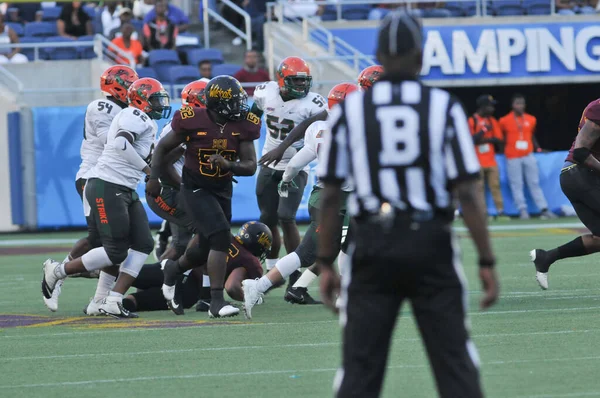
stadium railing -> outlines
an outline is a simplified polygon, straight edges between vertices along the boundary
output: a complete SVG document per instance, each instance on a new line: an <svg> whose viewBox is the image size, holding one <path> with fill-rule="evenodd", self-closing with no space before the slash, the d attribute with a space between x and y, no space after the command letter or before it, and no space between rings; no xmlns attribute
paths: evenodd
<svg viewBox="0 0 600 398"><path fill-rule="evenodd" d="M113 63L118 59L124 59L128 60L131 67L135 69L135 60L128 54L115 45L105 37L97 33L91 41L75 41L69 42L59 41L55 42L51 41L42 41L34 43L14 43L0 44L0 49L10 48L33 49L33 62L45 61L52 62L44 59L40 55L40 50L50 48L81 48L92 47L98 59L105 59Z"/></svg>
<svg viewBox="0 0 600 398"><path fill-rule="evenodd" d="M246 46L247 50L252 49L252 27L251 18L248 12L229 0L219 0L219 2L233 10L244 18L245 32L242 31L228 21L217 12L209 8L209 4L208 0L202 0L203 4L202 15L204 34L204 48L210 48L210 29L209 22L211 17L222 24L228 29L233 32L246 42Z"/></svg>

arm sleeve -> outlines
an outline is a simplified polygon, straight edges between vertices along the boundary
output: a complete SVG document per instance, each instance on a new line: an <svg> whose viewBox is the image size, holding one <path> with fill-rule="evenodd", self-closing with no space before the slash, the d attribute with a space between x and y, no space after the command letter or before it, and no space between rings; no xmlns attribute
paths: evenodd
<svg viewBox="0 0 600 398"><path fill-rule="evenodd" d="M472 178L478 178L480 167L478 159L476 155L467 120L463 107L458 101L452 99L447 113L446 136L446 142L444 150L444 159L447 173L447 177L450 182L455 182Z"/></svg>
<svg viewBox="0 0 600 398"><path fill-rule="evenodd" d="M345 180L349 175L350 167L350 156L348 144L348 128L342 106L336 105L332 110L327 121L329 128L324 134L324 141L322 149L323 156L317 167L317 176L323 181L335 181L337 182Z"/></svg>
<svg viewBox="0 0 600 398"><path fill-rule="evenodd" d="M299 172L311 162L317 158L316 153L312 149L305 145L299 152L294 155L287 165L282 178L283 181L288 182L292 180Z"/></svg>
<svg viewBox="0 0 600 398"><path fill-rule="evenodd" d="M142 170L148 165L137 153L133 147L125 137L121 136L117 136L112 142L113 148L126 160L137 170Z"/></svg>

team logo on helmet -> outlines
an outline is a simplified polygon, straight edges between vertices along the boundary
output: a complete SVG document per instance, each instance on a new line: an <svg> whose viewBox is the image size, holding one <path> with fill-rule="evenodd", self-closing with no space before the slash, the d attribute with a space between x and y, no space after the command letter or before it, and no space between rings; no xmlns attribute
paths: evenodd
<svg viewBox="0 0 600 398"><path fill-rule="evenodd" d="M221 89L218 84L216 84L211 86L209 92L209 96L213 98L226 99L231 99L233 95L232 94L232 89L230 88L226 90Z"/></svg>

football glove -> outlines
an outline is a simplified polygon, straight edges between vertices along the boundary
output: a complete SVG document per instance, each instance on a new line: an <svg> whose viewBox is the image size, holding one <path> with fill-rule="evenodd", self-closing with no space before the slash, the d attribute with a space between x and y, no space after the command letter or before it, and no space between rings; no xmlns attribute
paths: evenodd
<svg viewBox="0 0 600 398"><path fill-rule="evenodd" d="M294 181L293 180L288 182L286 182L282 180L278 185L278 190L279 196L283 198L287 198L289 193L290 188L293 189L298 189L298 187Z"/></svg>

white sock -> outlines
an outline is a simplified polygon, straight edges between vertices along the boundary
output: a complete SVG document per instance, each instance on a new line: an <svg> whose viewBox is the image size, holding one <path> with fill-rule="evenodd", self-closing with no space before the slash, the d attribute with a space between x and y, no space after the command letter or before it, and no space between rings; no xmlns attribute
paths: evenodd
<svg viewBox="0 0 600 398"><path fill-rule="evenodd" d="M113 298L114 299L110 301L117 301L122 302L124 296L123 294L112 291L110 291L109 296Z"/></svg>
<svg viewBox="0 0 600 398"><path fill-rule="evenodd" d="M295 271L301 267L301 261L298 255L294 251L282 258L277 262L276 267L284 279L288 277Z"/></svg>
<svg viewBox="0 0 600 398"><path fill-rule="evenodd" d="M56 269L55 271L55 275L60 279L65 279L67 276L65 269L65 263L61 263Z"/></svg>
<svg viewBox="0 0 600 398"><path fill-rule="evenodd" d="M343 252L341 250L338 257L338 264L339 272L342 277L350 270L351 262L351 257Z"/></svg>
<svg viewBox="0 0 600 398"><path fill-rule="evenodd" d="M210 279L208 275L203 275L202 287L210 287Z"/></svg>
<svg viewBox="0 0 600 398"><path fill-rule="evenodd" d="M83 264L87 271L91 271L104 268L108 266L112 265L112 263L103 247L99 247L91 250L87 253L82 256L82 260Z"/></svg>
<svg viewBox="0 0 600 398"><path fill-rule="evenodd" d="M280 259L266 259L265 262L267 270L267 271L273 269L276 265L279 260Z"/></svg>
<svg viewBox="0 0 600 398"><path fill-rule="evenodd" d="M258 284L257 288L259 292L263 293L267 291L273 284L272 283L266 275L264 276L263 276L258 280Z"/></svg>
<svg viewBox="0 0 600 398"><path fill-rule="evenodd" d="M101 271L99 275L99 279L98 279L96 291L94 297L94 301L99 301L107 297L113 286L117 278L116 277L105 272Z"/></svg>
<svg viewBox="0 0 600 398"><path fill-rule="evenodd" d="M295 288L301 287L303 288L307 288L317 277L318 276L311 271L311 270L307 269L300 277L297 281L293 286Z"/></svg>

